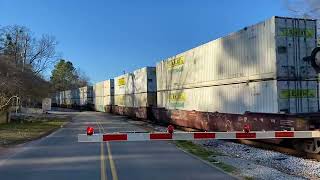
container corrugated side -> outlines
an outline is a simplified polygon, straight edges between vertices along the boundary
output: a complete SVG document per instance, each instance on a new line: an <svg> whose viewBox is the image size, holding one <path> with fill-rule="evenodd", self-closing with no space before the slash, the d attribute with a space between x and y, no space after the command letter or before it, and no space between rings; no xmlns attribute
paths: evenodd
<svg viewBox="0 0 320 180"><path fill-rule="evenodd" d="M100 82L96 83L93 87L93 96L96 97L103 97L104 95L104 82Z"/></svg>
<svg viewBox="0 0 320 180"><path fill-rule="evenodd" d="M129 107L146 107L150 105L155 105L155 99L151 97L156 97L156 74L155 67L146 67L137 70L132 73L125 74L121 76L115 78L115 88L114 93L115 105Z"/></svg>
<svg viewBox="0 0 320 180"><path fill-rule="evenodd" d="M129 86L129 81L132 81L133 75L128 73L123 75L122 75L114 78L115 82L113 83L115 83L114 92L115 95L132 94L133 92L133 88Z"/></svg>
<svg viewBox="0 0 320 180"><path fill-rule="evenodd" d="M115 97L113 96L114 90L113 79L109 79L95 84L93 88L93 102L96 110L104 112L105 111L105 107L109 105L113 105L114 102L113 98Z"/></svg>
<svg viewBox="0 0 320 180"><path fill-rule="evenodd" d="M108 95L104 97L103 98L103 104L106 105L114 105L114 96L112 95Z"/></svg>
<svg viewBox="0 0 320 180"><path fill-rule="evenodd" d="M119 76L115 78L114 86L114 94L117 95L129 94L138 93L152 92L156 92L156 76L155 67L145 67L134 71L133 73L129 73Z"/></svg>
<svg viewBox="0 0 320 180"><path fill-rule="evenodd" d="M276 75L276 59L274 31L274 19L270 19L266 21L246 28L222 38L217 39L169 58L157 64L157 83L158 90L162 90L186 88L212 85L225 83L227 81L231 81L228 83L241 82L251 79L263 79L273 77Z"/></svg>
<svg viewBox="0 0 320 180"><path fill-rule="evenodd" d="M317 81L284 81L270 80L268 81L251 82L247 83L233 84L221 86L214 86L188 89L163 91L158 91L157 98L158 107L163 107L167 109L178 109L192 111L216 112L241 114L247 111L253 112L272 113L278 113L282 111L293 113L317 112L318 108ZM297 85L301 83L301 87Z"/></svg>
<svg viewBox="0 0 320 180"><path fill-rule="evenodd" d="M114 81L113 79L109 79L109 80L104 81L104 91L103 104L104 106L113 105L114 103Z"/></svg>
<svg viewBox="0 0 320 180"><path fill-rule="evenodd" d="M105 111L104 108L105 106L103 102L104 97L95 97L94 100L94 106L96 111L99 111L104 112Z"/></svg>
<svg viewBox="0 0 320 180"><path fill-rule="evenodd" d="M104 86L103 84L104 88L104 95L114 95L114 81L113 79L109 79L109 80L104 81Z"/></svg>
<svg viewBox="0 0 320 180"><path fill-rule="evenodd" d="M156 93L154 92L150 93L142 93L122 95L116 95L114 96L115 100L115 105L127 107L144 107L155 106L156 104Z"/></svg>
<svg viewBox="0 0 320 180"><path fill-rule="evenodd" d="M303 78L305 79L314 78L315 71L308 62L303 61L303 58L310 55L310 53L315 46L315 30L311 31L316 26L314 20L293 20L291 29L289 23L284 25L283 21L289 21L289 18L274 17L265 21L252 26L247 27L239 31L207 43L171 57L157 64L157 84L158 90L172 90L176 89L235 83L244 82L251 80L276 79L279 77L287 79L292 77L292 71L296 78ZM291 36L290 32L294 33Z"/></svg>
<svg viewBox="0 0 320 180"><path fill-rule="evenodd" d="M64 91L60 91L62 92L59 92L59 97L60 101L59 105L63 105L64 103Z"/></svg>
<svg viewBox="0 0 320 180"><path fill-rule="evenodd" d="M234 113L241 114L246 111L259 112L272 113L278 111L276 88L276 81L264 81L262 82L257 82L226 85L224 86L214 86L198 88L187 89L168 91L158 91L157 95L157 99L158 107L163 107L167 109L178 109L192 111L216 112L217 111L223 113Z"/></svg>
<svg viewBox="0 0 320 180"><path fill-rule="evenodd" d="M80 88L79 87L80 97L80 106L84 106L89 104L93 104L93 87L91 86L85 86Z"/></svg>

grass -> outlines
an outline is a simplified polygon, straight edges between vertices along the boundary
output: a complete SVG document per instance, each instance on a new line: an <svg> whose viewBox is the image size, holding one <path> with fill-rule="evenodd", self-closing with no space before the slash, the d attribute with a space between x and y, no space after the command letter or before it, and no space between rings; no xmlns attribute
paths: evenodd
<svg viewBox="0 0 320 180"><path fill-rule="evenodd" d="M22 123L18 123L0 124L0 146L5 146L14 145L37 139L46 135L50 133L59 128L67 122L67 119L57 118L53 119L49 119L51 120L46 119L34 121L26 121Z"/></svg>
<svg viewBox="0 0 320 180"><path fill-rule="evenodd" d="M175 141L176 146L196 156L204 160L209 162L215 166L227 172L232 173L236 171L236 168L230 165L214 160L214 157L223 155L222 153L216 152L212 150L209 150L205 148L195 144L189 141Z"/></svg>

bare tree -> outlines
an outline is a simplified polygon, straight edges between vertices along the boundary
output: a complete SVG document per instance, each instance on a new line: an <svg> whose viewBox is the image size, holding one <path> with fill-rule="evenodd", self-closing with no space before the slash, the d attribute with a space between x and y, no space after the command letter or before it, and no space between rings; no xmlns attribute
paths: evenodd
<svg viewBox="0 0 320 180"><path fill-rule="evenodd" d="M294 16L302 18L314 18L319 19L320 17L320 1L318 0L285 0L284 2L287 8Z"/></svg>
<svg viewBox="0 0 320 180"><path fill-rule="evenodd" d="M50 65L54 64L57 58L55 50L55 46L57 45L57 42L53 36L46 35L42 35L39 39L35 38L32 32L27 28L23 26L19 26L15 25L16 26L7 26L0 29L0 48L1 46L0 53L13 57L15 63L21 67L22 71L26 68L31 68L36 75L46 70Z"/></svg>
<svg viewBox="0 0 320 180"><path fill-rule="evenodd" d="M0 28L0 105L2 104L12 96L16 95L20 96L23 102L31 102L31 98L33 100L40 99L47 96L49 92L49 83L44 80L41 73L47 69L52 64L56 61L55 47L57 43L54 37L47 35L43 35L37 39L29 29L23 26L8 26Z"/></svg>
<svg viewBox="0 0 320 180"><path fill-rule="evenodd" d="M48 95L49 89L49 83L44 80L41 76L35 75L32 70L27 68L23 71L18 67L16 65L12 58L13 57L8 56L0 55L0 105L3 105L10 97L15 96L20 96L21 100L24 101L32 99L33 100L40 100Z"/></svg>
<svg viewBox="0 0 320 180"><path fill-rule="evenodd" d="M285 5L289 11L290 11L293 16L301 18L308 18L317 19L317 32L318 42L318 46L320 46L320 0L284 0Z"/></svg>

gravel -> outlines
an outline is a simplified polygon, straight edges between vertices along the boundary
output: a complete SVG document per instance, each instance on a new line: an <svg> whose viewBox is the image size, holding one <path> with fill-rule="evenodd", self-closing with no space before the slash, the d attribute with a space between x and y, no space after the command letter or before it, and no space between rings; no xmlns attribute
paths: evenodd
<svg viewBox="0 0 320 180"><path fill-rule="evenodd" d="M209 140L207 141L195 141L195 143L199 144L205 147L227 155L219 157L219 160L227 163L241 169L246 176L253 177L260 179L279 179L279 177L284 177L287 175L292 175L289 179L300 177L311 179L320 179L320 163L316 161L292 156L269 150L265 150L248 146L246 145L220 140ZM248 171L246 166L242 163L240 164L236 164L243 160L249 164L256 164L255 170ZM233 157L232 161L228 160ZM257 171L261 173L257 173ZM269 177L271 176L275 178Z"/></svg>
<svg viewBox="0 0 320 180"><path fill-rule="evenodd" d="M240 176L245 177L249 177L255 179L260 179L271 180L269 179L285 180L289 179L298 180L304 179L306 178L298 177L284 173L273 168L271 168L261 165L239 158L235 158L227 156L218 156L214 158L214 159L221 162L237 167Z"/></svg>

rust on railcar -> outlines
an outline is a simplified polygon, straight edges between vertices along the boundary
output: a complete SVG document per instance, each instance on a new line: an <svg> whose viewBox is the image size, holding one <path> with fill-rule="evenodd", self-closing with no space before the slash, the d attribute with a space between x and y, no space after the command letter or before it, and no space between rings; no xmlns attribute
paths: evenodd
<svg viewBox="0 0 320 180"><path fill-rule="evenodd" d="M175 124L180 126L203 130L208 131L242 131L244 126L245 125L249 125L253 131L257 131L286 130L295 130L300 131L305 130L309 130L310 126L308 120L295 115L281 114L255 113L247 112L243 114L231 114L215 112L183 111L185 110L167 110L163 108L152 108L152 112L154 120L158 122Z"/></svg>

